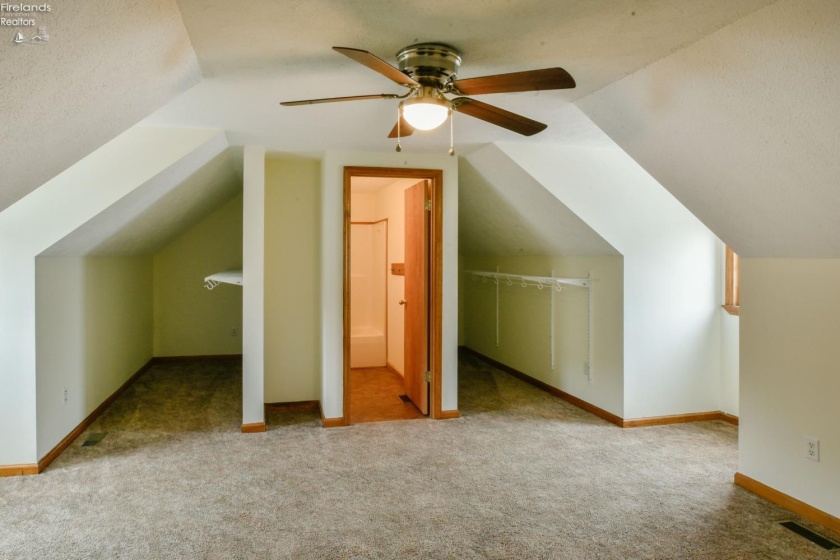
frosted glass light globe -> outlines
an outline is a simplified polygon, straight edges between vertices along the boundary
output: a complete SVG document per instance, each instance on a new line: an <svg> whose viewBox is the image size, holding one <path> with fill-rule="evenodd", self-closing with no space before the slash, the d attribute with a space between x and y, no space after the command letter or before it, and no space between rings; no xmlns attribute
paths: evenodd
<svg viewBox="0 0 840 560"><path fill-rule="evenodd" d="M431 130L439 126L445 122L449 114L449 108L443 104L434 102L418 102L412 103L405 103L402 110L404 119L414 128L420 130Z"/></svg>

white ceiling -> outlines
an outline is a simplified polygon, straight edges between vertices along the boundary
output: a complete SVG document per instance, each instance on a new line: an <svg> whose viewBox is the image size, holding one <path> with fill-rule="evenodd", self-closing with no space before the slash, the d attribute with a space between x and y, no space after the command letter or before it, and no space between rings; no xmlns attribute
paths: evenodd
<svg viewBox="0 0 840 560"><path fill-rule="evenodd" d="M0 132L0 212L4 209L132 126L162 105L200 80L201 75L175 0L136 2L103 2L99 0L76 0L51 4L51 12L35 16L38 23L46 26L50 37L47 44L30 46L14 45L10 41L15 28L0 27Z"/></svg>
<svg viewBox="0 0 840 560"><path fill-rule="evenodd" d="M332 45L364 48L392 62L395 51L417 41L442 41L458 47L464 56L460 78L555 66L566 68L579 82L574 90L480 96L482 100L547 123L548 130L528 139L461 114L455 117L455 136L458 155L468 155L487 143L505 141L600 147L617 143L723 239L748 256L840 256L840 226L833 213L838 204L836 142L838 71L840 13L834 0L696 0L692 2L640 0L484 0L480 2L456 0L394 3L390 0L281 2L257 0L232 6L227 0L170 0L122 4L80 0L49 13L50 43L37 47L17 47L0 40L0 96L4 103L0 157L0 211L141 119L150 124L222 128L232 145L258 144L275 151L394 150L395 142L385 137L396 119L396 102L383 100L289 108L277 106L281 100L403 91L387 79L331 50ZM403 139L404 151L445 152L450 132L444 128Z"/></svg>
<svg viewBox="0 0 840 560"><path fill-rule="evenodd" d="M111 206L43 252L40 256L104 256L117 255L124 256L153 254L208 215L228 200L242 192L242 148L229 148L209 161L183 181L167 187L168 191L162 192L150 187L141 187Z"/></svg>
<svg viewBox="0 0 840 560"><path fill-rule="evenodd" d="M540 141L598 145L597 128L577 111L566 111L566 104L601 88L769 3L770 0L709 0L686 2L619 0L593 2L580 0L491 0L473 1L429 0L422 2L319 0L292 3L260 0L237 4L234 12L225 0L179 0L182 16L206 80L147 119L150 124L223 127L232 144L259 144L276 151L320 151L328 149L393 150L396 142L385 138L396 120L396 101L381 100L298 107L279 107L278 102L284 100L405 91L385 78L331 50L331 46L349 46L367 50L392 63L399 48L423 40L449 43L462 51L461 78L556 66L562 66L576 78L578 86L575 90L488 95L481 99L549 124L548 130L534 137ZM462 155L487 142L525 138L470 117L456 116L456 147ZM449 131L444 128L428 133L418 133L402 142L405 150L442 151L448 149Z"/></svg>
<svg viewBox="0 0 840 560"><path fill-rule="evenodd" d="M840 4L835 0L784 0L755 13L686 48L578 102L582 110L695 215L742 256L840 258L840 136L837 129L840 118Z"/></svg>
<svg viewBox="0 0 840 560"><path fill-rule="evenodd" d="M560 255L567 256L584 255L591 256L621 254L556 197L511 159L497 150L487 149L473 153L459 162L459 251L466 255L503 256L516 255Z"/></svg>

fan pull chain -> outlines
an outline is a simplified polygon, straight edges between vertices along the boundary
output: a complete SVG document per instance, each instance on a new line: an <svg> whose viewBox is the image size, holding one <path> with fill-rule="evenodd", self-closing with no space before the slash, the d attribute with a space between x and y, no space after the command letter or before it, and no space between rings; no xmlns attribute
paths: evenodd
<svg viewBox="0 0 840 560"><path fill-rule="evenodd" d="M455 156L454 143L454 111L450 110L450 143L449 156Z"/></svg>
<svg viewBox="0 0 840 560"><path fill-rule="evenodd" d="M402 118L401 113L401 103L398 107L398 111L397 130L398 134L397 135L397 141L396 152L401 152L402 149L400 144L401 128L401 122Z"/></svg>

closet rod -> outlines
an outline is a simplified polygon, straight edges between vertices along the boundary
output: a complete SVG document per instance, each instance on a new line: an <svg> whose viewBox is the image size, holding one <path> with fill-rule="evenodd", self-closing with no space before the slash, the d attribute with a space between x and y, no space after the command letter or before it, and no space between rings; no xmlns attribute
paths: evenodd
<svg viewBox="0 0 840 560"><path fill-rule="evenodd" d="M511 284L527 285L545 287L553 287L559 289L563 286L572 286L589 288L590 282L589 278L559 278L513 274L498 272L476 271L468 270L467 273L477 277L492 279L496 283L502 281Z"/></svg>

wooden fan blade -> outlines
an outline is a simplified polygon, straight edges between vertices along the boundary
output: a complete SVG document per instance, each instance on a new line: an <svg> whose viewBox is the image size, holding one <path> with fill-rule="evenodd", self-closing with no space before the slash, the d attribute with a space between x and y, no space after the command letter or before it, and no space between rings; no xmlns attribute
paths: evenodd
<svg viewBox="0 0 840 560"><path fill-rule="evenodd" d="M280 105L285 106L295 106L315 104L326 103L361 100L376 99L390 99L399 98L400 96L393 94L375 94L373 95L367 95L342 97L326 98L306 100L281 102Z"/></svg>
<svg viewBox="0 0 840 560"><path fill-rule="evenodd" d="M531 91L574 88L576 84L571 75L560 67L546 69L503 74L452 81L452 86L463 95L469 95Z"/></svg>
<svg viewBox="0 0 840 560"><path fill-rule="evenodd" d="M333 47L334 50L375 71L381 74L395 82L406 87L419 86L420 84L410 77L391 65L367 51L352 48L340 47Z"/></svg>
<svg viewBox="0 0 840 560"><path fill-rule="evenodd" d="M465 97L460 97L452 100L453 106L457 111L526 136L531 136L547 128L547 125L491 105Z"/></svg>
<svg viewBox="0 0 840 560"><path fill-rule="evenodd" d="M412 135L415 130L404 118L400 117L399 130L399 137L406 137ZM398 138L398 128L396 123L387 138Z"/></svg>

